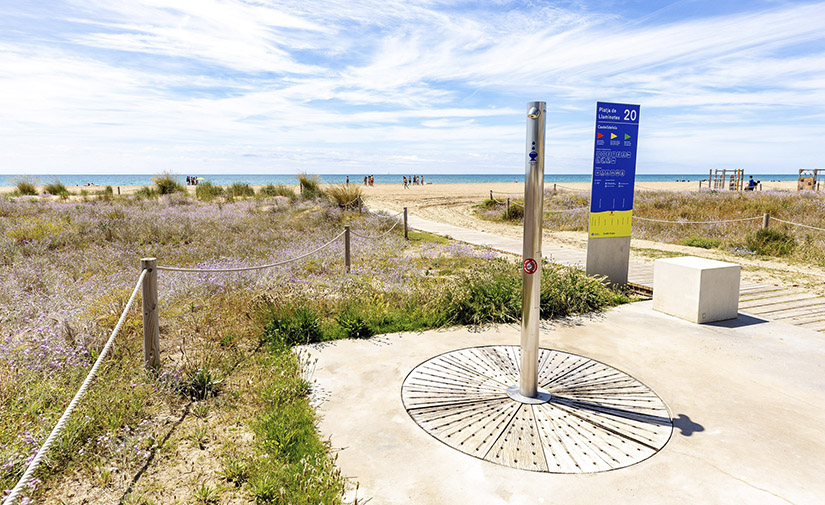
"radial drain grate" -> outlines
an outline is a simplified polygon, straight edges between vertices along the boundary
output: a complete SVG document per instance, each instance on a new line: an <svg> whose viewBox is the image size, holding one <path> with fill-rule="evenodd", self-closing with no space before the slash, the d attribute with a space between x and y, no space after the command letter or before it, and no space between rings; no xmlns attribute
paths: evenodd
<svg viewBox="0 0 825 505"><path fill-rule="evenodd" d="M672 432L672 421L664 403L652 390L634 378L603 363L584 357L555 350L539 349L538 386L552 396L548 402L533 405L512 400L507 393L508 387L519 382L519 364L520 348L516 346L488 346L456 350L435 357L419 365L407 376L402 387L402 397L406 410L417 424L440 441L464 453L495 463L515 468L555 473L590 473L622 468L649 458L667 444Z"/></svg>

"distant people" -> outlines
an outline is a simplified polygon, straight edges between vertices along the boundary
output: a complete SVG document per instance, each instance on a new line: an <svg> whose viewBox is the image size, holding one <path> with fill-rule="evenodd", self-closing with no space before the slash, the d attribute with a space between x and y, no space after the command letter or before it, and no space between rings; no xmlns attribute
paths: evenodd
<svg viewBox="0 0 825 505"><path fill-rule="evenodd" d="M346 176L346 185L349 185L349 176Z"/></svg>
<svg viewBox="0 0 825 505"><path fill-rule="evenodd" d="M408 181L406 176L403 176L403 185L404 189L408 189Z"/></svg>
<svg viewBox="0 0 825 505"><path fill-rule="evenodd" d="M368 185L368 177L366 176L364 176L363 181L365 186Z"/></svg>
<svg viewBox="0 0 825 505"><path fill-rule="evenodd" d="M370 175L369 178L369 186L373 186L374 184L374 176Z"/></svg>
<svg viewBox="0 0 825 505"><path fill-rule="evenodd" d="M756 181L754 181L752 176L749 176L749 179L747 187L746 186L745 191L754 191L754 190L756 186Z"/></svg>
<svg viewBox="0 0 825 505"><path fill-rule="evenodd" d="M422 174L420 177L419 175L420 179L420 182L423 186L424 182L424 178Z"/></svg>

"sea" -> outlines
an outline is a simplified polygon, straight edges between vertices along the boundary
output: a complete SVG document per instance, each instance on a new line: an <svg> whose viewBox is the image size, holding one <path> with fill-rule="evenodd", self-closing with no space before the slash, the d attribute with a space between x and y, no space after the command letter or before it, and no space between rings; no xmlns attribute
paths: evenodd
<svg viewBox="0 0 825 505"><path fill-rule="evenodd" d="M51 184L57 180L67 187L82 186L148 186L153 185L151 174L60 174L58 175L45 175L29 176L38 185ZM237 182L253 185L279 184L290 185L297 184L296 174L188 174L195 177L201 177L215 185L229 185ZM423 174L424 183L473 183L524 182L524 174ZM707 178L708 174L696 173L692 174L636 174L635 182L699 181ZM592 174L563 174L545 173L545 183L590 183ZM760 181L797 181L798 173L790 174L748 174ZM421 174L373 174L375 184L401 184L403 175L411 176ZM346 174L319 174L321 183L334 184L344 184L347 178ZM0 187L13 186L26 175L0 175ZM350 184L363 184L365 174L349 175ZM184 184L186 175L178 175L180 182Z"/></svg>

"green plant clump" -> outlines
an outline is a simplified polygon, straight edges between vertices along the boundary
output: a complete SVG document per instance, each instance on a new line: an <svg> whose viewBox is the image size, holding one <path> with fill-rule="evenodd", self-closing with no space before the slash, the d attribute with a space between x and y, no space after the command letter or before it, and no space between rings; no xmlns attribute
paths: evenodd
<svg viewBox="0 0 825 505"><path fill-rule="evenodd" d="M210 201L217 197L223 196L224 192L222 187L213 185L210 181L206 181L196 186L195 193L197 198L204 201Z"/></svg>
<svg viewBox="0 0 825 505"><path fill-rule="evenodd" d="M37 195L36 184L36 180L28 176L27 176L16 179L15 185L17 189L17 193L22 196L33 196Z"/></svg>
<svg viewBox="0 0 825 505"><path fill-rule="evenodd" d="M697 236L693 236L683 240L682 243L683 245L708 249L718 248L721 244L721 240L714 238L703 237Z"/></svg>
<svg viewBox="0 0 825 505"><path fill-rule="evenodd" d="M55 179L55 181L51 184L46 185L44 188L44 192L55 196L58 196L64 199L68 197L69 193L67 189L59 180Z"/></svg>
<svg viewBox="0 0 825 505"><path fill-rule="evenodd" d="M318 315L314 310L306 308L287 306L273 312L271 320L264 330L264 339L280 347L286 347L317 342L321 341L322 337Z"/></svg>
<svg viewBox="0 0 825 505"><path fill-rule="evenodd" d="M305 173L301 173L297 177L299 181L300 191L301 196L305 199L314 199L323 196L324 192L320 187L320 177L316 175L309 175Z"/></svg>
<svg viewBox="0 0 825 505"><path fill-rule="evenodd" d="M412 331L449 325L475 325L517 322L521 315L521 277L519 265L503 260L491 260L474 269L464 269L445 288L437 289L425 282L412 289L387 293L372 285L355 281L339 298L323 301L307 297L282 302L270 308L270 320L264 332L264 340L279 348L344 338L367 338L376 334L403 331ZM581 271L546 263L542 269L541 317L550 318L588 312L630 301L625 294L608 287L598 278L588 277Z"/></svg>
<svg viewBox="0 0 825 505"><path fill-rule="evenodd" d="M746 241L747 248L761 255L776 256L786 256L793 252L797 245L796 240L791 236L781 231L771 228L767 228L748 234Z"/></svg>
<svg viewBox="0 0 825 505"><path fill-rule="evenodd" d="M227 191L230 196L235 197L250 197L255 195L254 189L247 184L242 182L235 182L229 187Z"/></svg>
<svg viewBox="0 0 825 505"><path fill-rule="evenodd" d="M186 188L177 181L177 176L169 172L165 172L161 174L152 177L152 181L156 184L158 190L161 195L170 194L178 192L186 192Z"/></svg>
<svg viewBox="0 0 825 505"><path fill-rule="evenodd" d="M259 195L268 197L273 197L280 196L289 198L291 200L295 200L297 197L295 191L289 187L284 185L275 185L269 184L260 189Z"/></svg>
<svg viewBox="0 0 825 505"><path fill-rule="evenodd" d="M510 221L515 220L519 220L523 219L524 215L524 209L523 204L514 202L510 204L509 208L505 208L502 214L502 219Z"/></svg>
<svg viewBox="0 0 825 505"><path fill-rule="evenodd" d="M326 195L332 203L343 209L353 209L358 207L358 203L362 198L362 190L360 186L356 185L348 185L340 184L329 187L326 191Z"/></svg>

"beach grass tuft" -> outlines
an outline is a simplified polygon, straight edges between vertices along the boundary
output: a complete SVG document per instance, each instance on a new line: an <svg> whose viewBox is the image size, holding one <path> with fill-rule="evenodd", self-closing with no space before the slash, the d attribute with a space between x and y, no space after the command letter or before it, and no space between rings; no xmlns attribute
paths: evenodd
<svg viewBox="0 0 825 505"><path fill-rule="evenodd" d="M23 176L15 179L16 194L20 196L33 196L37 195L37 190L36 188L37 180L29 176Z"/></svg>
<svg viewBox="0 0 825 505"><path fill-rule="evenodd" d="M323 196L324 192L320 186L321 181L319 175L310 175L306 173L297 174L297 178L299 182L300 192L303 199L314 199Z"/></svg>
<svg viewBox="0 0 825 505"><path fill-rule="evenodd" d="M164 195L179 192L186 192L186 188L179 183L177 175L167 171L160 174L153 176L151 180L154 182L160 195Z"/></svg>
<svg viewBox="0 0 825 505"><path fill-rule="evenodd" d="M44 192L49 194L63 198L64 199L69 197L69 193L66 187L56 178L53 183L49 184L44 187Z"/></svg>
<svg viewBox="0 0 825 505"><path fill-rule="evenodd" d="M195 193L196 198L208 202L213 200L216 198L224 195L224 191L222 187L213 185L210 181L204 181L196 186Z"/></svg>
<svg viewBox="0 0 825 505"><path fill-rule="evenodd" d="M255 194L254 189L248 184L241 182L235 182L227 188L227 192L228 196L235 197L253 197Z"/></svg>
<svg viewBox="0 0 825 505"><path fill-rule="evenodd" d="M324 191L331 202L341 208L347 210L357 208L363 197L363 191L361 187L357 185L350 185L338 184L329 187Z"/></svg>
<svg viewBox="0 0 825 505"><path fill-rule="evenodd" d="M285 185L275 185L269 184L261 188L260 192L260 196L269 197L274 197L279 196L289 198L290 200L294 200L298 197L293 189Z"/></svg>

